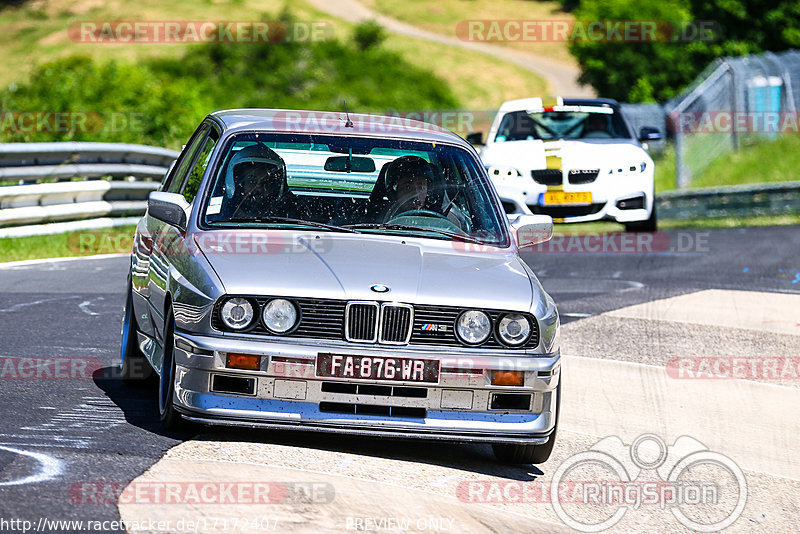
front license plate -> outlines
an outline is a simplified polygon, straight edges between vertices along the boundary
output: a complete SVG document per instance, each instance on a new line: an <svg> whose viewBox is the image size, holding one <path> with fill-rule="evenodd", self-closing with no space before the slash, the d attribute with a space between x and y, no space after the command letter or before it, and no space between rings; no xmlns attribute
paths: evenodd
<svg viewBox="0 0 800 534"><path fill-rule="evenodd" d="M401 381L431 383L439 383L440 364L439 360L432 360L413 358L402 358L346 355L325 353L319 353L316 360L316 377L381 381Z"/></svg>
<svg viewBox="0 0 800 534"><path fill-rule="evenodd" d="M561 205L584 204L592 204L592 192L570 192L556 191L543 193L542 205Z"/></svg>

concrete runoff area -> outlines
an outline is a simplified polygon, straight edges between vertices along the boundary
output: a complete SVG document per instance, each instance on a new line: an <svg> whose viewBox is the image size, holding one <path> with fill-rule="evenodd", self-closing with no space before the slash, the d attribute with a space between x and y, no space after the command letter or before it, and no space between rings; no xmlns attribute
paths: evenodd
<svg viewBox="0 0 800 534"><path fill-rule="evenodd" d="M263 463L268 457L278 461L290 451L275 450L267 444L237 444L246 449L268 453L267 457L251 458L259 463L216 461L211 454L195 453L205 446L207 453L213 451L213 444L189 441L186 448L191 452L175 451L128 487L133 503L120 504L120 517L131 525L145 524L144 518L176 528L183 522L187 531L225 531L224 525L239 532L275 531L304 533L358 531L483 533L489 524L498 532L570 532L564 525L538 520L514 512L498 515L496 510L482 505L465 507L455 494L449 496L419 488L395 485L394 477L380 481L361 477L355 468L360 462L352 462L353 472L349 474L327 472L295 466L285 467ZM195 491L219 498L223 503L194 502L186 496ZM170 502L165 491L157 496L153 488L173 484L175 502ZM137 491L150 497L136 500ZM222 488L214 481L222 481L230 488Z"/></svg>
<svg viewBox="0 0 800 534"><path fill-rule="evenodd" d="M419 457L397 458L349 452L350 438L332 438L334 444L321 447L229 441L214 434L178 445L134 483L204 480L312 481L330 485L334 500L310 505L315 512L298 514L296 502L276 503L258 509L279 522L281 531L359 530L430 531L431 523L415 525L415 520L439 518L438 527L452 523L461 532L559 531L565 527L546 497L553 474L564 461L588 450L603 437L618 436L627 446L643 434L655 434L670 446L682 436L690 436L711 451L726 456L745 472L748 498L741 518L729 529L735 532L749 530L753 524L766 531L795 531L800 529L800 507L793 497L800 488L800 461L795 454L800 430L797 408L800 403L800 389L777 384L735 379L682 379L664 365L651 365L615 360L613 352L599 354L586 343L586 356L563 356L564 397L558 442L551 460L538 466L505 467L494 464L487 447L451 444L453 455L464 455L469 470L435 461L423 462ZM737 332L747 331L786 341L790 347L800 344L797 332L784 322L775 322L771 318L799 319L800 295L736 291L708 290L626 307L565 325L563 344L571 347L570 332L578 332L585 321L614 321L623 329L627 318L638 330L644 320L654 326L684 323ZM613 529L617 531L673 532L679 527L668 507L645 507L631 511ZM153 514L166 520L217 513L215 508L176 505L149 507L137 503L119 505L122 519L139 520ZM699 354L725 356L713 337L696 337ZM429 449L440 452L449 445L405 442L413 453ZM240 507L225 508L231 518L246 512ZM629 345L630 339L623 335L607 337ZM762 346L763 354L769 355L771 346ZM319 443L331 442L323 434ZM526 493L527 501L516 498Z"/></svg>
<svg viewBox="0 0 800 534"><path fill-rule="evenodd" d="M800 295L750 291L723 290L711 289L666 299L653 301L608 312L610 316L696 324L732 328L738 328L800 336Z"/></svg>

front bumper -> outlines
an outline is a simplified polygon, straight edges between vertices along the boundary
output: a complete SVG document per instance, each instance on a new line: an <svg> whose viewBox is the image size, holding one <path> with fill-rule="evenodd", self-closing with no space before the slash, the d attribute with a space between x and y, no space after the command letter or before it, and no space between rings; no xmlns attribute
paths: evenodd
<svg viewBox="0 0 800 534"><path fill-rule="evenodd" d="M528 178L514 177L492 178L505 209L509 215L541 213L551 215L555 222L574 223L607 220L623 223L646 221L650 217L654 198L652 177L643 176L636 179L626 180L621 179L611 186L603 176L591 184L565 184L561 186L565 192L587 192L592 194L592 205L570 205L546 207L538 205L540 195L548 191L548 187L537 183ZM623 209L619 202L641 198L643 207L632 209Z"/></svg>
<svg viewBox="0 0 800 534"><path fill-rule="evenodd" d="M544 444L554 430L557 388L560 378L560 353L524 356L504 350L479 351L462 349L371 346L354 346L348 343L294 340L290 343L198 335L176 332L176 361L175 408L189 420L207 424L322 431L347 434L504 443ZM315 362L319 352L336 352L355 356L408 357L440 360L442 371L436 385L418 382L347 380L316 377ZM226 352L261 354L261 368L255 372L225 368ZM253 389L250 394L232 394L215 391L215 376L252 379ZM492 386L489 380L492 369L524 371L524 386ZM492 407L498 394L527 403L512 409Z"/></svg>

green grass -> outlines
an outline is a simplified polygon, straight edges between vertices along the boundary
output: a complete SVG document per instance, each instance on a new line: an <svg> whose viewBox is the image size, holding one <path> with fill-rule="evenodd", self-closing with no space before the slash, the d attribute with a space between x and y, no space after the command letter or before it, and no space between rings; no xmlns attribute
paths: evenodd
<svg viewBox="0 0 800 534"><path fill-rule="evenodd" d="M764 139L742 147L739 151L730 153L716 160L699 176L693 179L691 187L705 187L725 185L768 183L800 180L800 136L793 134L786 134L772 141Z"/></svg>
<svg viewBox="0 0 800 534"><path fill-rule="evenodd" d="M773 140L765 139L751 139L742 143L739 151L727 153L716 159L704 170L692 179L690 188L730 186L734 185L772 183L790 181L800 181L800 135L786 134ZM656 192L676 189L675 179L676 167L674 147L670 144L662 154L654 157Z"/></svg>
<svg viewBox="0 0 800 534"><path fill-rule="evenodd" d="M657 154L653 154L655 173L654 177L655 183L655 189L656 193L675 189L676 171L676 165L674 145L669 142L663 151Z"/></svg>
<svg viewBox="0 0 800 534"><path fill-rule="evenodd" d="M467 37L467 33L462 33L468 20L477 21L491 20L570 21L574 19L573 15L562 11L560 2L540 0L438 0L434 2L427 0L359 0L365 5L378 12L421 28L448 36ZM500 40L493 43L538 55L545 56L567 63L576 63L568 51L566 42L555 40L526 41L522 40Z"/></svg>
<svg viewBox="0 0 800 534"><path fill-rule="evenodd" d="M94 255L98 254L121 253L130 252L132 244L131 239L135 231L136 226L121 226L117 227L92 230L85 230L46 235L8 238L0 238L0 262L4 262L35 259Z"/></svg>

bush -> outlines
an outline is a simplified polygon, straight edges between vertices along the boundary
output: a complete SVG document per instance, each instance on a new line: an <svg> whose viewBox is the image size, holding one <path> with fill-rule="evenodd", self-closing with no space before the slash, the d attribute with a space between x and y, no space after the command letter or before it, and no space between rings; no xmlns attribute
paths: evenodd
<svg viewBox="0 0 800 534"><path fill-rule="evenodd" d="M211 104L196 86L181 87L173 83L166 83L147 67L115 62L99 64L88 58L75 56L44 64L35 69L28 84L8 89L0 95L5 120L0 131L0 138L6 142L59 141L109 141L152 144L162 146L178 144L180 139L193 130ZM77 123L78 128L56 128L54 132L30 131L18 127L29 123L9 124L9 114L13 115L24 110L39 112L71 112L88 120Z"/></svg>
<svg viewBox="0 0 800 534"><path fill-rule="evenodd" d="M382 26L373 20L362 22L355 26L353 33L353 39L359 49L363 51L373 47L381 45L386 38L385 31Z"/></svg>
<svg viewBox="0 0 800 534"><path fill-rule="evenodd" d="M149 60L136 65L120 62L99 63L83 57L72 57L45 64L35 69L29 83L0 92L2 110L68 110L97 112L104 118L103 129L91 132L23 133L0 128L0 141L49 141L72 140L134 142L180 148L205 114L218 109L252 107L342 110L345 99L350 110L360 112L393 109L454 109L458 103L447 85L431 73L408 64L401 56L380 46L378 38L366 39L357 30L349 43L334 39L317 42L249 43L219 43L199 45L178 58ZM114 117L132 117L138 119L136 128L108 128Z"/></svg>

